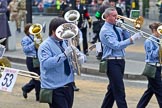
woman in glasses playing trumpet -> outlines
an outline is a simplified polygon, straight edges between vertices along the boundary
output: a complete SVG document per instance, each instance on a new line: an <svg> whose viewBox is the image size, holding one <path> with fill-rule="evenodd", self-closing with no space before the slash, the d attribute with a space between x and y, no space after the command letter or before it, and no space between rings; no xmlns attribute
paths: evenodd
<svg viewBox="0 0 162 108"><path fill-rule="evenodd" d="M162 108L162 88L161 71L161 64L159 62L160 59L159 54L159 45L155 42L159 42L160 34L159 32L158 34L158 28L160 25L160 23L153 23L148 27L150 28L152 32L152 36L148 38L145 42L144 46L146 54L145 61L147 63L150 65L155 66L156 70L155 71L155 76L154 78L152 77L147 76L148 82L148 87L146 91L145 91L138 104L137 103L137 108L145 108L149 102L151 98L153 95L154 93L156 97L160 108Z"/></svg>

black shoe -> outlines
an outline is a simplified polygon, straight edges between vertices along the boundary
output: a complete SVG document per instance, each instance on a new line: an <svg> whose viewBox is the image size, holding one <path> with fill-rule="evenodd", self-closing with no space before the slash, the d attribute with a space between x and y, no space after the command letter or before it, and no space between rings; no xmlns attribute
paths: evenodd
<svg viewBox="0 0 162 108"><path fill-rule="evenodd" d="M26 100L27 98L27 92L24 91L22 87L23 95L23 96Z"/></svg>
<svg viewBox="0 0 162 108"><path fill-rule="evenodd" d="M99 60L103 59L102 58L102 52L98 53L99 54L95 57Z"/></svg>
<svg viewBox="0 0 162 108"><path fill-rule="evenodd" d="M74 91L79 91L80 89L75 86L73 86Z"/></svg>
<svg viewBox="0 0 162 108"><path fill-rule="evenodd" d="M39 101L39 96L40 95L36 96L36 101Z"/></svg>

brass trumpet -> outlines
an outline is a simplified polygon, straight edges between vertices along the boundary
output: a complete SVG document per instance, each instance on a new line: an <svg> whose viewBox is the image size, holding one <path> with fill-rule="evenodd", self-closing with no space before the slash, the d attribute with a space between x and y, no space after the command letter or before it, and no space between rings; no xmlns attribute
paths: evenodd
<svg viewBox="0 0 162 108"><path fill-rule="evenodd" d="M37 38L35 39L40 39L41 42L38 44L35 42L35 47L38 49L39 46L43 41L41 33L42 29L42 25L37 23L38 24L34 24L29 28L29 32L33 35L34 35L34 39Z"/></svg>

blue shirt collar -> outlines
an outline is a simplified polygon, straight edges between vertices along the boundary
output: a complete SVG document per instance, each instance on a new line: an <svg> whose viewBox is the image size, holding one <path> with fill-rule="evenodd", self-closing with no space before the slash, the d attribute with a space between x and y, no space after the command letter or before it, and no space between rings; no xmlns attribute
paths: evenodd
<svg viewBox="0 0 162 108"><path fill-rule="evenodd" d="M105 25L108 26L113 27L115 25L107 22L106 23L105 21Z"/></svg>

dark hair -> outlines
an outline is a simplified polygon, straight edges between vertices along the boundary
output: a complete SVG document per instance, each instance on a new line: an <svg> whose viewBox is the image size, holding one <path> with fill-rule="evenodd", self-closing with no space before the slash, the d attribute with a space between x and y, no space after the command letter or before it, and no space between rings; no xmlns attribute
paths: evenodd
<svg viewBox="0 0 162 108"><path fill-rule="evenodd" d="M158 23L153 23L149 25L149 27L151 30L155 29L155 30L162 24Z"/></svg>
<svg viewBox="0 0 162 108"><path fill-rule="evenodd" d="M52 19L49 25L49 36L51 36L53 31L54 33L57 28L59 26L64 23L68 23L67 22L64 18L58 17L53 19Z"/></svg>
<svg viewBox="0 0 162 108"><path fill-rule="evenodd" d="M24 27L24 32L28 37L30 33L29 34L29 29L32 24L31 23L27 23Z"/></svg>

